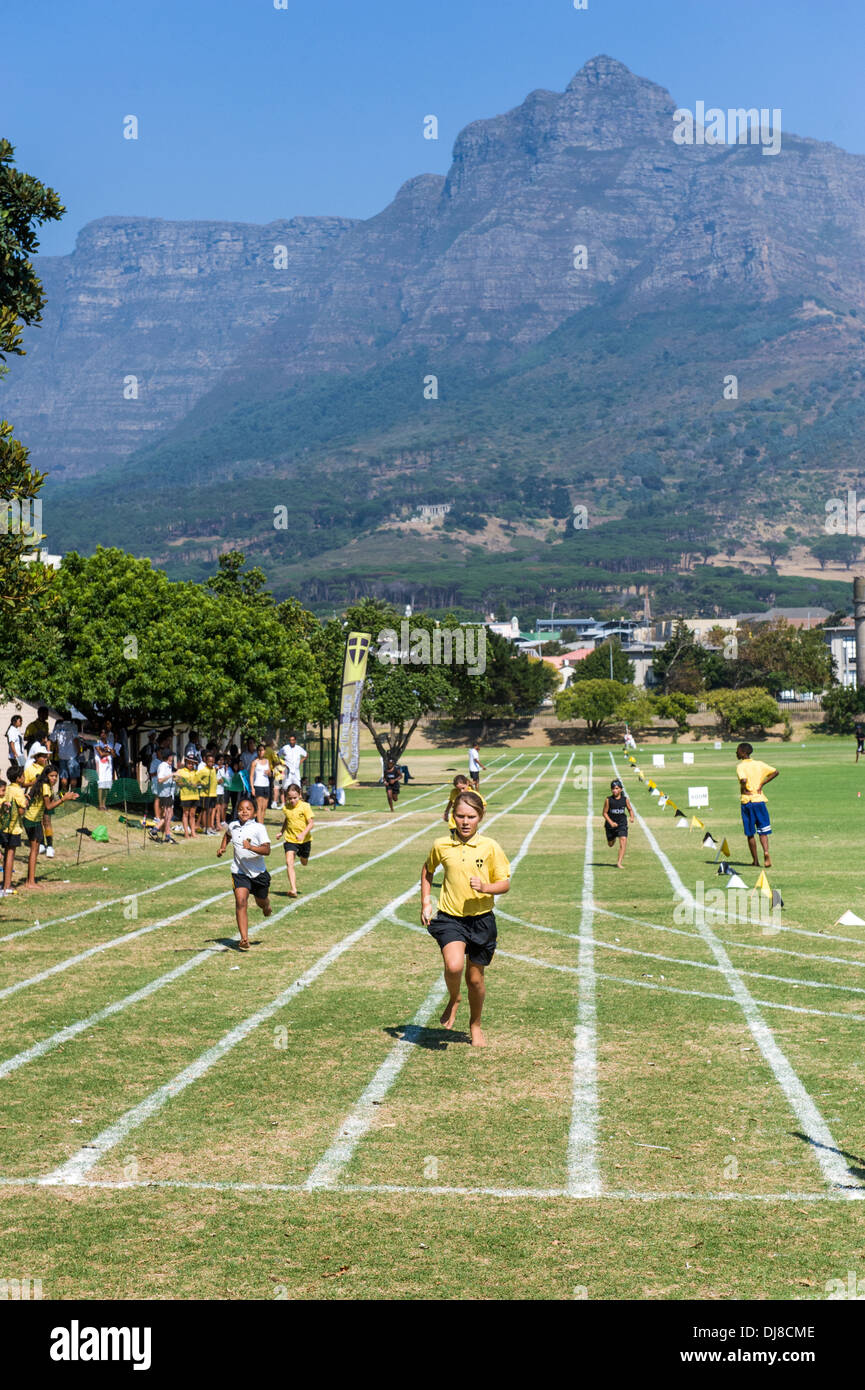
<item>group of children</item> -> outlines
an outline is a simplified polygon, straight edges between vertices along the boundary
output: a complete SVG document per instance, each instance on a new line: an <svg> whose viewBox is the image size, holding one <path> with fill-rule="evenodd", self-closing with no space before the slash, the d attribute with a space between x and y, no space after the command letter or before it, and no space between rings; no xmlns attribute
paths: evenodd
<svg viewBox="0 0 865 1390"><path fill-rule="evenodd" d="M35 877L39 853L54 857L51 813L65 801L77 799L77 793L73 791L57 794L59 773L57 768L50 764L48 749L38 742L31 745L28 758L24 764L16 763L10 766L6 779L0 779L0 846L3 867L2 896L11 896L16 890L12 888L15 854L25 838L28 846L27 875L23 887L30 889L39 887Z"/></svg>

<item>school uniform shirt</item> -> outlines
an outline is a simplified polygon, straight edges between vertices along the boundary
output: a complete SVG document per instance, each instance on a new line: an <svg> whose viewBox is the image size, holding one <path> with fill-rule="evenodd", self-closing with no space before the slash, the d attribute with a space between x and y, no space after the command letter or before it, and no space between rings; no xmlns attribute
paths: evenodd
<svg viewBox="0 0 865 1390"><path fill-rule="evenodd" d="M188 804L197 803L200 798L199 772L190 770L184 767L176 772L175 779L179 788L180 802Z"/></svg>
<svg viewBox="0 0 865 1390"><path fill-rule="evenodd" d="M510 878L510 864L499 844L491 838L478 834L465 843L450 835L435 840L426 862L427 873L432 875L440 864L444 869L444 882L439 890L439 910L453 916L476 916L493 910L495 899L493 895L478 894L470 887L470 878L476 876L489 883Z"/></svg>
<svg viewBox="0 0 865 1390"><path fill-rule="evenodd" d="M39 791L33 798L22 815L22 819L32 824L38 824L43 818L46 786L44 782ZM23 775L23 783L25 788L33 786L43 769L35 762L26 764Z"/></svg>
<svg viewBox="0 0 865 1390"><path fill-rule="evenodd" d="M210 768L205 764L204 768L200 770L198 774L200 781L201 795L208 798L215 798L217 794L218 780L216 767Z"/></svg>
<svg viewBox="0 0 865 1390"><path fill-rule="evenodd" d="M298 843L305 839L307 828L313 819L313 812L309 803L300 800L294 807L287 805L283 808L284 823L284 841Z"/></svg>
<svg viewBox="0 0 865 1390"><path fill-rule="evenodd" d="M0 806L0 829L9 834L19 834L26 804L26 793L20 785L15 783L9 783Z"/></svg>
<svg viewBox="0 0 865 1390"><path fill-rule="evenodd" d="M177 790L174 775L174 771L169 762L157 760L155 779L155 786L156 794L161 798L173 800Z"/></svg>
<svg viewBox="0 0 865 1390"><path fill-rule="evenodd" d="M21 730L17 728L10 728L7 735L7 739L14 752L14 759L18 764L22 764L25 760L24 755L24 736Z"/></svg>
<svg viewBox="0 0 865 1390"><path fill-rule="evenodd" d="M459 796L462 795L462 791L458 792L454 788L449 796L446 811L449 826L452 830L456 828L456 824L453 813L456 802ZM481 795L482 803L486 806L486 799ZM480 795L480 793L472 793L475 795Z"/></svg>
<svg viewBox="0 0 865 1390"><path fill-rule="evenodd" d="M296 782L300 785L302 760L307 757L307 750L299 745L292 746L287 743L278 751L286 768L285 777L288 783Z"/></svg>
<svg viewBox="0 0 865 1390"><path fill-rule="evenodd" d="M740 799L742 804L755 803L765 803L767 799L761 788L761 783L777 769L757 759L749 758L737 762L736 773L740 783ZM741 785L744 780L745 786L744 792Z"/></svg>
<svg viewBox="0 0 865 1390"><path fill-rule="evenodd" d="M216 796L224 798L225 792L225 783L230 780L233 774L230 767L218 766L215 768L217 787Z"/></svg>
<svg viewBox="0 0 865 1390"><path fill-rule="evenodd" d="M247 839L254 845L270 844L266 828L253 819L243 823L238 820L230 823L227 828L233 846L234 854L232 865L232 873L246 875L253 878L267 870L265 857L243 847L243 840Z"/></svg>

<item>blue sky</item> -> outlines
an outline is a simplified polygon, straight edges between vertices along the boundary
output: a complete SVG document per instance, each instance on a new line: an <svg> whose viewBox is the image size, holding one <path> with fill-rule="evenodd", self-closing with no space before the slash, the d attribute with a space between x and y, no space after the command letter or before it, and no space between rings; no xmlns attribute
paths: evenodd
<svg viewBox="0 0 865 1390"><path fill-rule="evenodd" d="M534 88L562 89L587 59L604 52L669 89L679 105L781 107L783 128L865 154L865 108L859 98L865 61L865 0L588 0L588 11L575 11L572 0L291 0L278 11L273 0L21 0L3 16L5 67L0 95L0 130L16 147L18 165L57 188L69 212L61 225L43 230L42 250L69 252L81 226L109 214L263 222L296 215L372 216L389 202L401 183L420 172L446 172L454 137L465 123L515 106ZM439 118L439 142L422 139L422 118L431 112ZM122 120L129 113L140 118L140 139L122 139Z"/></svg>

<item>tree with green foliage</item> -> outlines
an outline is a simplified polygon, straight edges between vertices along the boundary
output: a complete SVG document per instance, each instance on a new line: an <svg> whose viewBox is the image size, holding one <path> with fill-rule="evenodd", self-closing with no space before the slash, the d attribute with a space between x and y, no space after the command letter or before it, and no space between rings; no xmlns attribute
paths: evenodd
<svg viewBox="0 0 865 1390"><path fill-rule="evenodd" d="M715 690L706 696L706 703L716 714L721 738L728 739L753 732L760 733L770 726L779 722L781 717L778 705L766 689L758 687L747 687L740 689Z"/></svg>
<svg viewBox="0 0 865 1390"><path fill-rule="evenodd" d="M809 548L811 553L818 561L821 570L825 569L827 563L849 567L860 557L863 543L860 538L846 535L831 534L821 536L810 543Z"/></svg>
<svg viewBox="0 0 865 1390"><path fill-rule="evenodd" d="M651 727L655 711L655 703L651 695L644 688L631 684L624 687L624 694L616 710L617 719L625 723L632 731Z"/></svg>
<svg viewBox="0 0 865 1390"><path fill-rule="evenodd" d="M822 628L797 628L781 618L772 622L754 623L741 629L738 633L735 658L722 664L713 685L717 688L763 687L776 697L783 689L804 692L825 690L834 680L833 661Z"/></svg>
<svg viewBox="0 0 865 1390"><path fill-rule="evenodd" d="M455 720L483 720L480 738L486 737L488 723L495 720L510 719L535 712L559 687L559 676L556 670L545 661L539 661L516 649L509 639L487 631L485 635L485 671L475 676L470 675L466 666L453 669L453 696L450 711Z"/></svg>
<svg viewBox="0 0 865 1390"><path fill-rule="evenodd" d="M192 724L208 735L221 738L236 727L260 731L284 718L297 725L324 714L327 698L308 643L290 635L273 606L230 594L212 593L204 586L188 582L173 583L147 560L100 547L89 559L70 552L56 575L56 604L49 623L18 667L16 687L21 693L61 708L74 704L92 721L110 717L119 725L133 727L144 721Z"/></svg>
<svg viewBox="0 0 865 1390"><path fill-rule="evenodd" d="M272 605L273 601L271 594L265 589L266 577L263 570L255 565L244 570L245 560L244 551L232 550L218 556L218 572L206 581L207 588L216 595L244 600L248 603L264 606Z"/></svg>
<svg viewBox="0 0 865 1390"><path fill-rule="evenodd" d="M852 734L855 720L865 713L865 687L848 687L836 686L825 693L822 703L824 720L820 731L830 734L847 735Z"/></svg>
<svg viewBox="0 0 865 1390"><path fill-rule="evenodd" d="M699 643L682 618L676 621L672 636L653 658L652 667L655 683L661 693L667 694L678 693L693 695L701 693L704 688L706 673L720 670L721 659Z"/></svg>
<svg viewBox="0 0 865 1390"><path fill-rule="evenodd" d="M38 613L49 597L53 572L32 557L43 537L39 521L38 496L46 476L29 467L27 449L13 437L12 424L0 419L0 653L0 688L9 690L17 654L41 619ZM0 138L0 378L7 373L7 355L23 356L22 327L40 323L45 300L41 283L34 272L31 257L39 245L36 230L43 222L60 220L65 210L56 192L14 167L14 149L8 141Z"/></svg>
<svg viewBox="0 0 865 1390"><path fill-rule="evenodd" d="M572 681L603 679L612 679L623 685L634 683L634 664L625 656L618 638L603 643L575 665ZM612 678L610 674L610 655L612 649Z"/></svg>
<svg viewBox="0 0 865 1390"><path fill-rule="evenodd" d="M618 681L606 679L592 679L572 683L568 688L558 694L555 699L556 716L560 721L585 720L587 727L587 733L590 738L596 738L605 727L619 717L618 712L626 696L625 686Z"/></svg>
<svg viewBox="0 0 865 1390"><path fill-rule="evenodd" d="M681 735L687 732L689 725L689 715L696 713L697 709L697 701L693 696L681 691L674 691L668 694L661 694L654 699L654 705L655 713L662 719L674 721L676 726L674 741Z"/></svg>

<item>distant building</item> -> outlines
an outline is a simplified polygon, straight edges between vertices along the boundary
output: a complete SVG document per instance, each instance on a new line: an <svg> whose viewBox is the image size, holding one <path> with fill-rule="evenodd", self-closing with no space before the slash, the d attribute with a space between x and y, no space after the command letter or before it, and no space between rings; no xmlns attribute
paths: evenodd
<svg viewBox="0 0 865 1390"><path fill-rule="evenodd" d="M810 608L796 607L774 607L762 613L742 613L735 616L734 620L737 625L747 622L769 622L783 620L792 626L806 629L818 626L831 616L830 610L815 606Z"/></svg>
<svg viewBox="0 0 865 1390"><path fill-rule="evenodd" d="M856 655L856 641L854 621L852 617L842 621L840 624L823 629L825 641L829 647L834 663L836 676L841 686L855 688L857 684Z"/></svg>
<svg viewBox="0 0 865 1390"><path fill-rule="evenodd" d="M439 503L437 504L422 505L419 510L419 516L421 520L431 521L443 517L451 511L452 503Z"/></svg>

